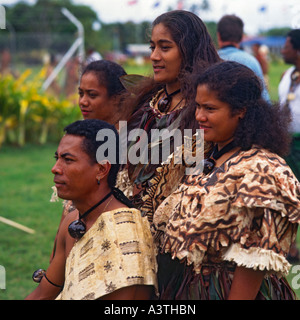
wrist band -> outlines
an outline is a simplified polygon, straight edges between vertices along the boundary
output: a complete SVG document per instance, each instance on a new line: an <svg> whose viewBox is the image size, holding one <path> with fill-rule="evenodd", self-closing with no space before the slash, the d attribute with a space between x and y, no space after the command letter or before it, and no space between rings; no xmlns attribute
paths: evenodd
<svg viewBox="0 0 300 320"><path fill-rule="evenodd" d="M62 286L56 284L49 280L47 276L46 277L46 273L45 272L44 276L47 281L52 285L56 287L63 288L63 284Z"/></svg>
<svg viewBox="0 0 300 320"><path fill-rule="evenodd" d="M49 280L47 276L46 275L46 271L42 269L40 269L36 270L33 274L32 278L34 279L32 280L38 283L41 282L41 281L44 276L46 280L52 285L56 287L63 288L63 284L62 286L56 284Z"/></svg>

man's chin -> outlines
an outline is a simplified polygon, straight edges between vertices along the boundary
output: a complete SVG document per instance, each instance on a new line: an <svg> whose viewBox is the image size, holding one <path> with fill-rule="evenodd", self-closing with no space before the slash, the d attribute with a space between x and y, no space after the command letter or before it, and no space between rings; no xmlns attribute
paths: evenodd
<svg viewBox="0 0 300 320"><path fill-rule="evenodd" d="M63 200L72 200L71 197L66 194L62 193L64 192L59 192L58 190L57 195L58 197Z"/></svg>

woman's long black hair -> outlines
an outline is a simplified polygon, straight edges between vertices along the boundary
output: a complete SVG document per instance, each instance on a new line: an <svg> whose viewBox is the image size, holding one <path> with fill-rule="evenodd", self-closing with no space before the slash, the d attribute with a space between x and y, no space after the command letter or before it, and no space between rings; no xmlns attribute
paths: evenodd
<svg viewBox="0 0 300 320"><path fill-rule="evenodd" d="M190 88L191 84L188 79L188 76L193 73L200 73L208 66L221 60L213 43L213 41L204 23L198 16L191 12L183 10L174 10L165 13L157 17L152 24L152 29L157 25L161 23L167 28L170 33L172 38L179 48L182 60L181 70L178 78L180 82L182 95L187 101L190 96ZM165 84L155 82L152 77L141 83L137 91L140 93L128 100L128 108L134 105L133 110L136 110L150 100ZM182 130L188 128L196 129L197 125L194 119L194 111L193 106L184 108L181 114L181 121L180 125Z"/></svg>

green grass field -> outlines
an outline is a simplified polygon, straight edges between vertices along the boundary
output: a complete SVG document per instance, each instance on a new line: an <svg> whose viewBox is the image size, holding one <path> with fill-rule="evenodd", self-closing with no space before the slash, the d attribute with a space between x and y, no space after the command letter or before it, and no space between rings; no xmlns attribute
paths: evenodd
<svg viewBox="0 0 300 320"><path fill-rule="evenodd" d="M35 230L35 234L29 234L0 222L0 266L4 266L6 273L6 290L0 290L0 300L15 300L24 299L37 285L31 280L32 272L39 268L47 268L51 251L62 211L62 202L50 203L50 198L52 193L53 177L51 169L55 161L53 157L57 144L42 146L27 145L23 148L10 147L6 146L0 149L0 216L10 219ZM273 101L277 99L276 86L278 86L280 75L287 67L281 63L271 67L270 74L271 96ZM140 69L130 69L127 73L138 73ZM289 279L290 283L295 275L290 274ZM300 238L298 232L298 244L300 247ZM300 290L297 290L298 297L300 297Z"/></svg>
<svg viewBox="0 0 300 320"><path fill-rule="evenodd" d="M56 149L56 145L49 145L45 146L27 146L21 149L10 147L5 147L0 150L0 215L26 226L35 230L35 234L29 234L0 222L0 265L4 266L6 273L6 290L0 290L0 300L5 299L23 299L36 285L31 279L32 272L38 268L47 268L57 227L59 223L62 210L62 203L50 203L53 181L51 170L54 160L53 156Z"/></svg>

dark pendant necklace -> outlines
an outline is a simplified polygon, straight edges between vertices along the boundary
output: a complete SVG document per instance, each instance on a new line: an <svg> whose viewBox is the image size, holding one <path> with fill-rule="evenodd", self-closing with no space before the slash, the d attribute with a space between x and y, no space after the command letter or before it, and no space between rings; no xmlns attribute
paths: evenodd
<svg viewBox="0 0 300 320"><path fill-rule="evenodd" d="M74 221L69 225L68 230L70 236L76 239L79 239L85 234L86 230L86 226L84 222L81 220L84 218L96 208L100 205L111 196L113 192L111 191L103 198L97 203L89 209L82 215L81 216L79 212L79 219Z"/></svg>
<svg viewBox="0 0 300 320"><path fill-rule="evenodd" d="M157 106L159 111L162 112L167 112L171 104L172 98L172 97L177 94L182 90L180 89L179 89L170 94L169 95L165 87L164 89L166 96L158 101Z"/></svg>
<svg viewBox="0 0 300 320"><path fill-rule="evenodd" d="M220 150L218 152L218 145L216 144L209 158L203 160L203 173L206 174L210 173L214 168L216 163L215 160L217 160L223 155L231 150L236 147L234 140L233 140L225 146Z"/></svg>

